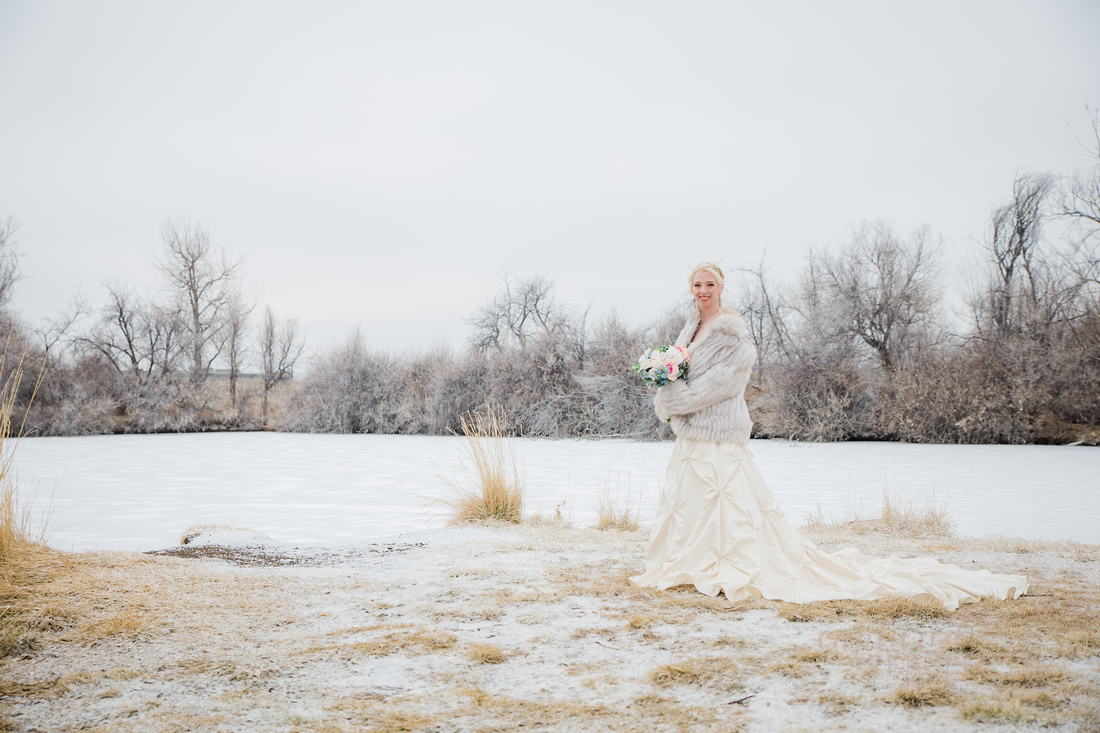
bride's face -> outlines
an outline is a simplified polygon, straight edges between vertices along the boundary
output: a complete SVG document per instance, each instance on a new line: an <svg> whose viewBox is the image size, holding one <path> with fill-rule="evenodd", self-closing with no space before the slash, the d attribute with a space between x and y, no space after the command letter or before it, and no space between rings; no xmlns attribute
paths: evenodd
<svg viewBox="0 0 1100 733"><path fill-rule="evenodd" d="M692 295L698 307L702 310L718 307L723 287L711 272L702 269L694 274L692 286Z"/></svg>

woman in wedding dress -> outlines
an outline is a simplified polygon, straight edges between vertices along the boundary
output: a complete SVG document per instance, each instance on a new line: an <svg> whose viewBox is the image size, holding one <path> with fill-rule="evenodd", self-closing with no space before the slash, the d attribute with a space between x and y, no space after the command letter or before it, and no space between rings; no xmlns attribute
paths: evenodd
<svg viewBox="0 0 1100 733"><path fill-rule="evenodd" d="M752 425L743 396L757 355L744 320L738 312L720 306L724 274L715 264L702 263L692 271L689 281L695 307L675 343L691 353L688 376L659 388L653 402L659 418L668 420L677 437L667 470L648 552L646 573L630 578L636 585L661 589L692 583L700 591L713 597L722 591L730 601L755 596L798 603L836 599L870 600L891 596L931 595L951 610L986 596L1015 599L1027 591L1027 576L994 574L983 570L969 571L928 558L907 559L867 557L850 548L831 554L818 549L793 528L774 500L755 465L748 444Z"/></svg>

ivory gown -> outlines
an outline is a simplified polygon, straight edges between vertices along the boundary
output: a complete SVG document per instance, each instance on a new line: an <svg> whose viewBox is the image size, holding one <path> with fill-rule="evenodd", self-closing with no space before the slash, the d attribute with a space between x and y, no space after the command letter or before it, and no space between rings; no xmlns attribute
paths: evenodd
<svg viewBox="0 0 1100 733"><path fill-rule="evenodd" d="M678 437L670 459L648 553L646 573L630 579L637 585L662 589L690 583L711 597L723 592L731 601L753 596L799 603L836 599L872 600L890 596L931 595L950 610L987 596L1015 600L1029 588L1026 576L996 574L982 570L967 570L929 558L904 559L868 557L851 548L831 554L818 549L789 523L764 483L746 444L709 442Z"/></svg>

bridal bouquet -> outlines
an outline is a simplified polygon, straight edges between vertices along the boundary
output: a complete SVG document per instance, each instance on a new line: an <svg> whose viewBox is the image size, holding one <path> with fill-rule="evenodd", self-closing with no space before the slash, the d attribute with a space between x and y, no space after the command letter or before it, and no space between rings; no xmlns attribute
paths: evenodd
<svg viewBox="0 0 1100 733"><path fill-rule="evenodd" d="M632 366L633 370L641 375L647 385L660 387L668 384L673 381L687 378L690 355L682 346L661 346L645 351Z"/></svg>

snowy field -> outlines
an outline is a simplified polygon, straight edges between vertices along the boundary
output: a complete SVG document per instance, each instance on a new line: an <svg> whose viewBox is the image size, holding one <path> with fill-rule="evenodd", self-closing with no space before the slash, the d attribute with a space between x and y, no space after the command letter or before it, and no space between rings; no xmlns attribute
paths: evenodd
<svg viewBox="0 0 1100 733"><path fill-rule="evenodd" d="M195 524L215 524L249 528L284 542L311 544L360 542L445 525L446 510L429 499L450 495L446 479L461 481L464 440L455 437L258 433L216 433L23 439L15 451L14 466L21 492L38 516L47 511L49 543L60 549L150 550L177 544L182 531ZM799 444L782 441L753 441L751 448L773 494L796 526L819 506L826 519L841 519L853 512L875 513L884 491L920 506L933 501L947 506L961 536L996 535L1100 543L1100 450L1082 447L917 445L890 443ZM594 525L601 485L639 506L643 523L652 518L671 443L523 439L516 442L517 462L530 494L529 511L554 512L556 505L576 526Z"/></svg>

